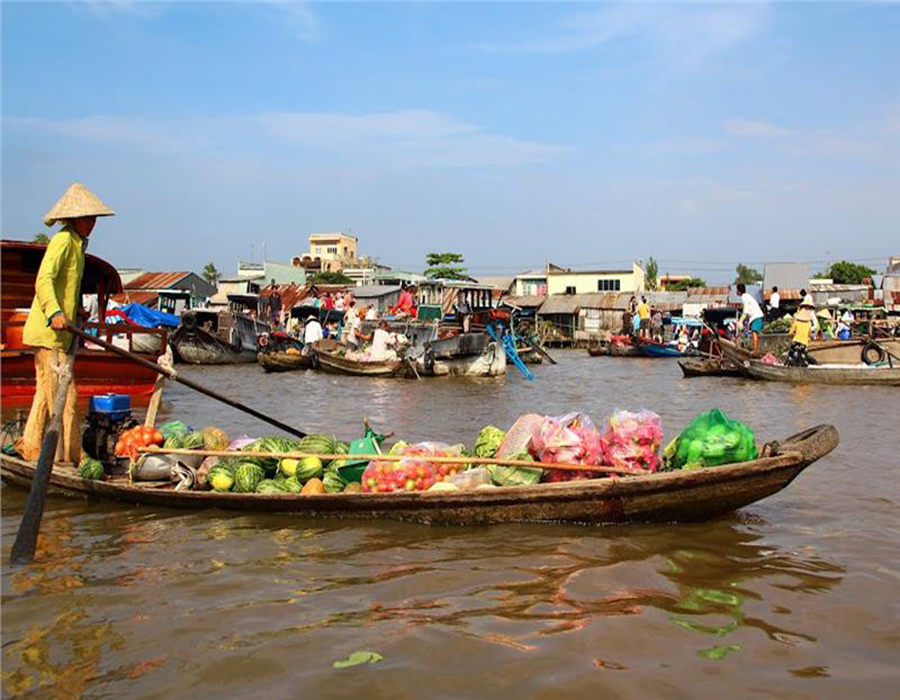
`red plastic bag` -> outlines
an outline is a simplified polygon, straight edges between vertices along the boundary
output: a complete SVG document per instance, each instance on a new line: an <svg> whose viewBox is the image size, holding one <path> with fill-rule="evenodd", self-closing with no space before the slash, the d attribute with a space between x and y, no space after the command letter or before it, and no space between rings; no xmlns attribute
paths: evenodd
<svg viewBox="0 0 900 700"><path fill-rule="evenodd" d="M602 438L605 464L635 471L656 471L660 465L659 451L663 440L663 434L660 417L651 411L642 410L636 413L625 411L615 411L608 417L606 430Z"/></svg>

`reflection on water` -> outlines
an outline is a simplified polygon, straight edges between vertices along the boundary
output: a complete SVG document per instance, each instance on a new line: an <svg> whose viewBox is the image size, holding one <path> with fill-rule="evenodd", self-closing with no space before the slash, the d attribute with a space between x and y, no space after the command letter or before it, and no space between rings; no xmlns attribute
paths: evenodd
<svg viewBox="0 0 900 700"><path fill-rule="evenodd" d="M617 374L605 374L614 365L569 356L555 376L542 366L538 382L362 382L311 374L289 375L283 387L255 375L249 385L225 373L219 382L236 399L275 405L281 417L352 436L364 414L402 436L469 440L484 422L511 423L521 407L559 414L577 401L599 419L614 407L658 406L669 434L712 405L749 419L765 440L823 421L836 422L843 438L840 451L800 477L786 492L725 519L699 524L590 528L567 525L513 525L465 528L305 519L279 515L213 512L195 513L53 499L48 504L37 564L16 570L4 565L2 582L3 682L5 694L58 695L259 694L278 696L352 694L410 696L421 687L448 695L583 695L600 688L612 695L692 694L699 672L716 691L759 687L760 692L817 696L822 677L838 692L865 676L870 697L894 687L896 637L885 611L896 598L898 530L893 448L877 447L878 428L850 410L854 396L740 382L684 382L668 373L669 363L625 363ZM260 430L185 393L168 399L166 411L200 425L202 415L212 415L231 432ZM24 503L23 493L3 487L4 562ZM338 672L331 664L361 649L379 652L384 662ZM852 457L865 446L866 471L853 467ZM864 397L873 408L886 398L876 393ZM657 397L625 401L630 394Z"/></svg>

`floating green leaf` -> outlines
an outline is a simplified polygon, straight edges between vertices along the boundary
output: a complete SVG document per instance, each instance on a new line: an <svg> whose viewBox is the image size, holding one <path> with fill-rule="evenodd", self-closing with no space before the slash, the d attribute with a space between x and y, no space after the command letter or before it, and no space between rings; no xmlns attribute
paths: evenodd
<svg viewBox="0 0 900 700"><path fill-rule="evenodd" d="M733 651L738 651L743 648L739 645L718 645L709 649L703 650L698 650L697 654L702 657L712 660L721 660L728 654Z"/></svg>
<svg viewBox="0 0 900 700"><path fill-rule="evenodd" d="M376 652L368 651L358 651L351 654L348 658L337 661L332 664L335 669L342 669L364 664L372 664L380 662L384 657Z"/></svg>

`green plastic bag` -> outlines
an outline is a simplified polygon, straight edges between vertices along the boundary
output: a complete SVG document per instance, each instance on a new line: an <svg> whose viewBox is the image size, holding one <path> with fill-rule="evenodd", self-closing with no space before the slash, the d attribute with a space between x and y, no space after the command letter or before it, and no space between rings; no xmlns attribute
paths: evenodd
<svg viewBox="0 0 900 700"><path fill-rule="evenodd" d="M168 440L173 437L181 439L185 438L192 430L182 421L175 420L161 424L159 428L165 440Z"/></svg>
<svg viewBox="0 0 900 700"><path fill-rule="evenodd" d="M669 469L694 469L753 460L759 456L753 431L745 424L737 420L729 419L721 409L716 408L698 415L665 450L663 456L664 461Z"/></svg>

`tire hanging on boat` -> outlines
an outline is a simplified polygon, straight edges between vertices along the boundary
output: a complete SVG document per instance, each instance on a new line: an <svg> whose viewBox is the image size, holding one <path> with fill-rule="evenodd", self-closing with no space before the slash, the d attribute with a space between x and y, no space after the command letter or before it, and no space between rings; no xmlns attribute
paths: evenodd
<svg viewBox="0 0 900 700"><path fill-rule="evenodd" d="M879 364L885 361L885 353L882 347L870 341L864 347L862 353L863 362L867 365Z"/></svg>

